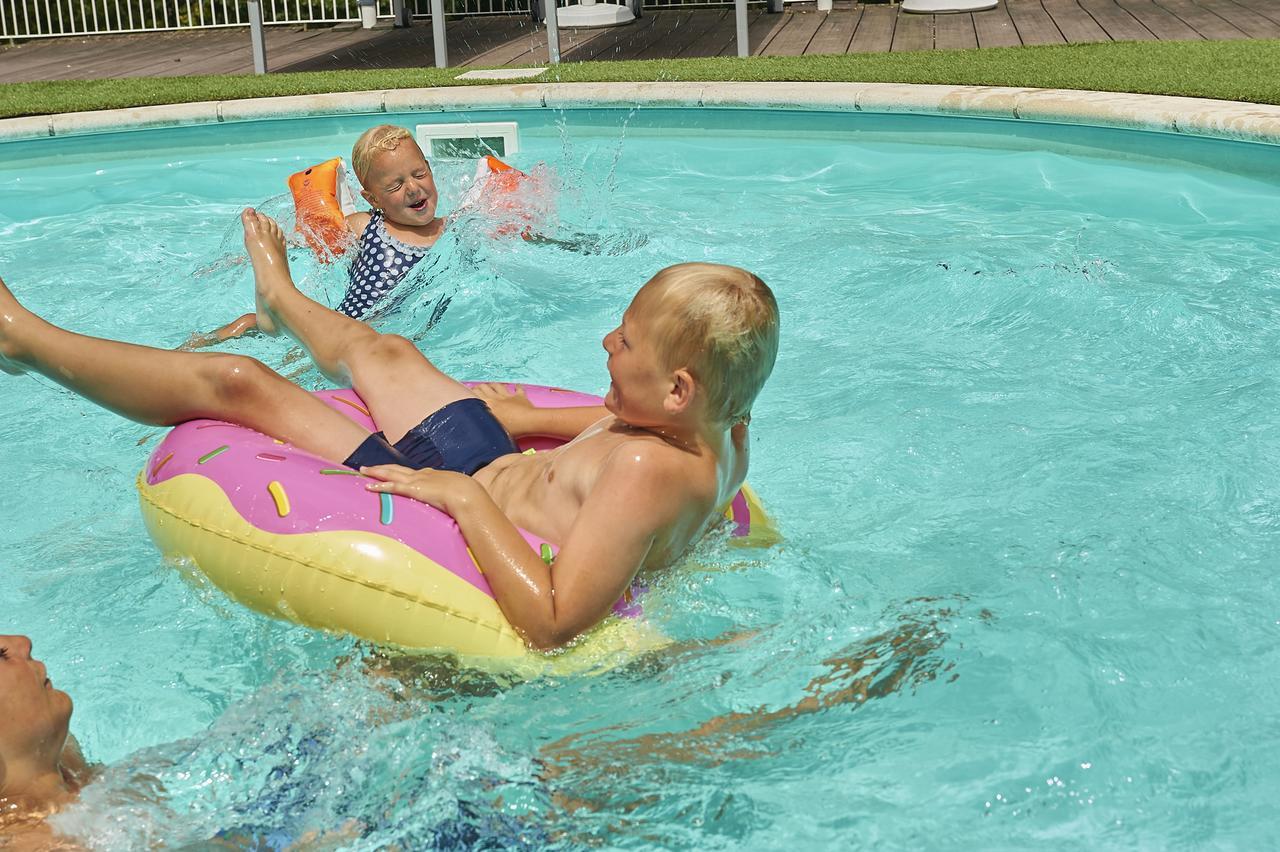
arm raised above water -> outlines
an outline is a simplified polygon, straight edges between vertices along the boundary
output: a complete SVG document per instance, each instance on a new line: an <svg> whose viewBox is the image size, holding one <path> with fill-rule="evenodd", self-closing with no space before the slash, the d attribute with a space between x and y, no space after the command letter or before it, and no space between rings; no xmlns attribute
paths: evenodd
<svg viewBox="0 0 1280 852"><path fill-rule="evenodd" d="M532 647L545 650L561 646L604 619L645 562L655 542L667 530L686 519L696 506L680 469L682 460L670 451L658 447L624 445L611 454L581 508L553 564L549 566L530 548L511 521L476 481L461 474L429 470L413 471L399 466L379 466L362 471L383 480L368 488L419 499L453 516L490 585L505 616Z"/></svg>

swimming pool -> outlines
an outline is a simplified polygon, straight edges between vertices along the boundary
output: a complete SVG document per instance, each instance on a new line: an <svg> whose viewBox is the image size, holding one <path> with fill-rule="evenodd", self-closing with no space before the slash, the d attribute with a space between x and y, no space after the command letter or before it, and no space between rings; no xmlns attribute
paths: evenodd
<svg viewBox="0 0 1280 852"><path fill-rule="evenodd" d="M650 594L648 616L687 647L597 676L512 683L438 664L407 670L381 662L353 642L253 615L161 563L144 535L131 482L160 431L127 423L33 379L0 381L0 456L12 484L0 494L5 608L78 703L72 729L109 771L59 823L109 849L200 842L217 835L295 838L308 830L346 832L348 847L698 847L1267 846L1280 752L1274 737L1280 640L1280 446L1276 308L1280 306L1280 148L1105 129L920 116L643 109L483 114L522 122L522 167L544 160L559 178L561 229L599 236L589 255L460 233L440 254L438 274L380 326L412 335L452 373L600 389L606 381L598 342L641 280L672 260L713 259L746 265L775 287L784 319L780 360L755 412L752 481L778 519L785 543L761 553L710 542ZM6 143L0 167L0 274L31 307L75 329L170 347L249 308L247 274L228 262L239 206L280 194L288 172L347 150L360 130L394 116L349 116ZM336 299L341 278L304 260L305 287ZM287 342L252 340L230 347L283 366ZM444 185L457 190L466 168L443 165ZM435 327L423 332L443 295L453 299Z"/></svg>

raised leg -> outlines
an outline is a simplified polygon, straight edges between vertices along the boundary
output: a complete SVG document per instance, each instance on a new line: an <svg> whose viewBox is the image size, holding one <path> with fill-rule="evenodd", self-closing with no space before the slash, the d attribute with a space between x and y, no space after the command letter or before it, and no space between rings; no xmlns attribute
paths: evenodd
<svg viewBox="0 0 1280 852"><path fill-rule="evenodd" d="M367 437L368 431L253 359L234 355L170 351L81 335L58 328L23 308L0 280L0 368L9 373L35 371L95 403L135 421L166 426L202 417L226 420L260 431L333 461L341 462Z"/></svg>
<svg viewBox="0 0 1280 852"><path fill-rule="evenodd" d="M289 272L283 234L277 223L249 208L242 213L245 242L255 272L255 294L259 328L268 333L287 332L306 349L319 369L335 383L351 385L367 403L377 425L393 443L425 417L452 401L472 396L470 390L438 370L407 338L380 334L366 324L332 310L299 292Z"/></svg>

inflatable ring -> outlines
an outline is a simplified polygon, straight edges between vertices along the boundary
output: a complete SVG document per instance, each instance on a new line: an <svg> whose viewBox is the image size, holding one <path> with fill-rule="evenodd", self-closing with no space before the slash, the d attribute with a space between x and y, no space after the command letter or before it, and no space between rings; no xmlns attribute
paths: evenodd
<svg viewBox="0 0 1280 852"><path fill-rule="evenodd" d="M492 155L487 155L476 162L476 170L471 187L460 203L461 208L470 208L481 211L486 217L495 219L499 222L490 234L495 238L518 236L526 240L531 237L535 216L524 206L528 198L520 198L521 189L532 181L529 175L505 163Z"/></svg>
<svg viewBox="0 0 1280 852"><path fill-rule="evenodd" d="M214 420L195 420L175 427L153 452L138 481L143 520L152 539L166 558L192 567L236 601L262 613L404 649L445 650L467 657L518 659L533 655L505 618L453 519L413 499L367 491L362 475L243 427ZM769 534L767 518L746 486L725 510L739 539ZM600 398L543 386L523 386L532 403L545 407L599 405ZM633 627L620 643L633 649L652 643L642 635L638 589L632 587L613 610ZM371 430L377 427L354 390L318 391L318 397ZM531 548L550 563L557 551L554 544L522 531ZM518 442L527 453L564 442L535 437Z"/></svg>
<svg viewBox="0 0 1280 852"><path fill-rule="evenodd" d="M323 263L345 253L352 242L346 223L346 216L356 212L355 203L346 179L345 164L339 156L291 175L287 182L295 207L296 228Z"/></svg>

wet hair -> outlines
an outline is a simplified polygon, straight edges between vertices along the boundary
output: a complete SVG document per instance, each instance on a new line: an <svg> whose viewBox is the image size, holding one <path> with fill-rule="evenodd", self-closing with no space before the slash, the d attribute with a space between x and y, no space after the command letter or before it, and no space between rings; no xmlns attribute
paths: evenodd
<svg viewBox="0 0 1280 852"><path fill-rule="evenodd" d="M393 125L384 124L373 127L363 133L354 144L351 157L352 167L358 180L364 184L374 157L378 152L395 150L403 140L413 138L412 133L405 128Z"/></svg>
<svg viewBox="0 0 1280 852"><path fill-rule="evenodd" d="M667 369L687 368L707 398L711 418L726 426L749 420L752 405L774 367L779 341L779 312L772 290L758 276L738 267L707 263L684 263L667 267L654 275L641 291L644 295L646 318L655 346Z"/></svg>

